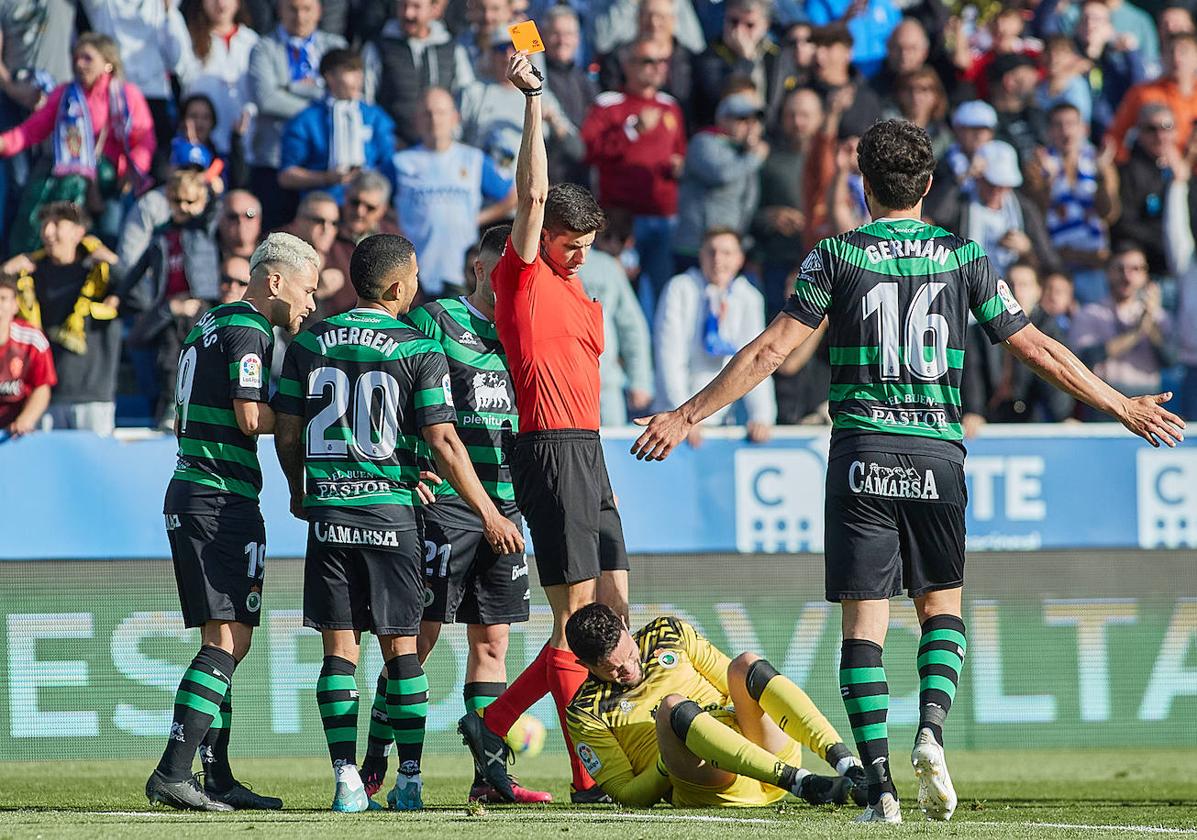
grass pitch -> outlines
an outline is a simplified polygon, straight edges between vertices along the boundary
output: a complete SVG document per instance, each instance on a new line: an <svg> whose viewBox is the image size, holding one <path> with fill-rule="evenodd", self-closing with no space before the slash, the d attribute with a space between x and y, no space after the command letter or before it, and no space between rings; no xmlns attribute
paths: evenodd
<svg viewBox="0 0 1197 840"><path fill-rule="evenodd" d="M857 809L812 808L791 799L771 808L681 811L663 807L633 811L610 806L467 807L464 801L472 770L462 757L429 756L425 763L427 811L417 814L372 813L346 816L327 811L332 784L326 760L241 759L235 762L238 776L260 791L284 797L287 811L269 814L198 815L148 808L142 790L153 761L0 763L0 838L182 838L265 837L306 838L414 836L437 840L513 840L605 836L622 840L733 840L762 837L843 838L870 837L1018 838L1022 840L1177 836L1197 838L1197 750L1048 750L948 753L961 805L949 824L925 823L916 809L913 775L895 754L906 822L900 827L852 825ZM515 769L528 786L551 790L559 801L569 801L563 756L548 755L519 763Z"/></svg>

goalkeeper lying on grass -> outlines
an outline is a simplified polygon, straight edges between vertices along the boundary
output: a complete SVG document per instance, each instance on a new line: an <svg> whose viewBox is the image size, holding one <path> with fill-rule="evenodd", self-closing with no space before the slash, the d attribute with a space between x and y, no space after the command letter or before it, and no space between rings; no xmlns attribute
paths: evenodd
<svg viewBox="0 0 1197 840"><path fill-rule="evenodd" d="M804 691L755 654L743 653L731 660L684 621L670 617L658 618L633 635L610 608L596 602L573 614L565 630L570 648L591 673L567 709L568 727L577 756L602 789L619 804L648 807L663 799L680 808L769 805L790 793L812 804L844 803L851 797L863 805L863 767ZM802 744L835 768L837 776L818 776L800 768Z"/></svg>

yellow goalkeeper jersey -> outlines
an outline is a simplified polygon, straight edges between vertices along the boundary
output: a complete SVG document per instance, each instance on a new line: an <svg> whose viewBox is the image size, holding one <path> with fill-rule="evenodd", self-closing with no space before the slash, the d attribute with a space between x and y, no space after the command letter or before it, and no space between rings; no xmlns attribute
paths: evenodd
<svg viewBox="0 0 1197 840"><path fill-rule="evenodd" d="M634 634L644 668L644 680L632 689L590 678L582 685L567 709L567 722L574 748L582 764L601 787L616 800L628 804L651 805L669 790L670 780L657 771L658 748L654 714L663 697L675 693L691 699L708 711L730 706L727 681L729 658L687 623L675 617L658 618Z"/></svg>

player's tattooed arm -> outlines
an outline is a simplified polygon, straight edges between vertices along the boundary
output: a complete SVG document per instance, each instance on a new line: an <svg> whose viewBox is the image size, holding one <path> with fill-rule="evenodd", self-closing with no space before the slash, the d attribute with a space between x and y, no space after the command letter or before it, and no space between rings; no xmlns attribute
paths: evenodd
<svg viewBox="0 0 1197 840"><path fill-rule="evenodd" d="M301 418L294 415L280 413L275 416L275 450L281 468L287 480L290 491L290 508L293 515L302 520L306 519L302 504L304 492L302 426Z"/></svg>
<svg viewBox="0 0 1197 840"><path fill-rule="evenodd" d="M1184 440L1185 421L1161 406L1172 398L1172 392L1128 398L1092 373L1069 349L1031 325L1027 325L1006 340L1004 346L1039 376L1084 403L1115 418L1134 434L1143 438L1156 447L1163 443L1172 448Z"/></svg>

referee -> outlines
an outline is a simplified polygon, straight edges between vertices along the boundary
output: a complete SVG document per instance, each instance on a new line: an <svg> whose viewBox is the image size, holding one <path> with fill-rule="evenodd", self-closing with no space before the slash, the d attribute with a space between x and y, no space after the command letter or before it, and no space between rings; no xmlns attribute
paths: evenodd
<svg viewBox="0 0 1197 840"><path fill-rule="evenodd" d="M567 733L564 711L588 673L569 650L563 628L574 611L601 598L626 618L626 549L599 438L599 357L603 348L602 306L587 295L577 274L606 218L589 191L571 183L549 188L546 151L542 130L541 80L522 51L511 57L507 78L526 95L522 141L516 167L517 207L512 230L492 275L497 333L507 355L520 417L520 430L510 456L516 504L528 523L535 546L537 571L555 620L549 643L514 683L482 715L466 714L459 727L483 775L506 801L516 797L505 767L506 748L502 738L520 713L548 690L554 697L563 733ZM574 802L588 802L602 796L565 737L570 753Z"/></svg>
<svg viewBox="0 0 1197 840"><path fill-rule="evenodd" d="M967 642L961 614L965 542L965 492L959 391L969 310L995 344L999 342L1046 381L1115 418L1154 446L1182 441L1183 421L1161 407L1171 393L1128 398L1098 379L1067 349L1032 326L1003 280L998 279L979 245L921 221L922 202L931 185L934 157L927 133L910 122L891 120L875 124L860 141L858 157L873 223L819 243L802 264L793 295L783 311L758 338L741 350L709 385L677 409L652 417L631 451L640 459L663 460L696 423L747 393L772 372L828 318L832 374L829 399L833 428L826 483L825 564L826 598L842 603L841 692L869 783L868 806L859 821L901 822L901 814L888 766L887 712L889 700L882 655L889 615L889 599L907 589L923 627L917 662L920 678L920 719L911 760L920 783L919 805L930 819L949 820L957 801L943 754L943 729L959 679Z"/></svg>

